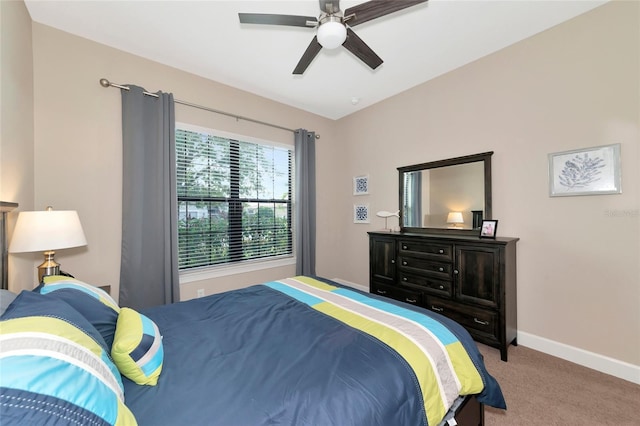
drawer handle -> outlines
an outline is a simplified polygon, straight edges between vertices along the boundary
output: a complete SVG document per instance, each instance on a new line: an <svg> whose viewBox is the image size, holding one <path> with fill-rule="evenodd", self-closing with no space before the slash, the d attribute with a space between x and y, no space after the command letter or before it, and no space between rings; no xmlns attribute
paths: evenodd
<svg viewBox="0 0 640 426"><path fill-rule="evenodd" d="M395 259L392 259L391 262L391 264L395 264Z"/></svg>
<svg viewBox="0 0 640 426"><path fill-rule="evenodd" d="M407 298L404 300L409 303L416 303L417 301L417 299L413 299Z"/></svg>
<svg viewBox="0 0 640 426"><path fill-rule="evenodd" d="M443 266L442 268L441 266L439 269L440 272L443 272L444 270Z"/></svg>
<svg viewBox="0 0 640 426"><path fill-rule="evenodd" d="M441 248L439 251L440 254L443 254L444 252L443 248L442 250Z"/></svg>
<svg viewBox="0 0 640 426"><path fill-rule="evenodd" d="M444 308L437 307L433 305L432 304L431 308L433 311L440 312L444 311Z"/></svg>
<svg viewBox="0 0 640 426"><path fill-rule="evenodd" d="M445 286L441 285L439 287L441 290L445 288L443 287Z"/></svg>
<svg viewBox="0 0 640 426"><path fill-rule="evenodd" d="M387 294L387 291L379 289L376 289L376 292L379 294L383 295Z"/></svg>
<svg viewBox="0 0 640 426"><path fill-rule="evenodd" d="M405 266L408 264L406 263L408 262L404 261L401 263Z"/></svg>
<svg viewBox="0 0 640 426"><path fill-rule="evenodd" d="M480 320L474 317L474 322L478 324L484 325L486 325L484 326L489 325L489 321L486 321Z"/></svg>
<svg viewBox="0 0 640 426"><path fill-rule="evenodd" d="M459 275L459 271L456 269L454 269L453 273L457 275L458 273Z"/></svg>
<svg viewBox="0 0 640 426"><path fill-rule="evenodd" d="M406 282L407 280L407 278L406 277L401 278L404 279L402 280Z"/></svg>
<svg viewBox="0 0 640 426"><path fill-rule="evenodd" d="M409 248L405 245L403 245L403 250L407 250Z"/></svg>

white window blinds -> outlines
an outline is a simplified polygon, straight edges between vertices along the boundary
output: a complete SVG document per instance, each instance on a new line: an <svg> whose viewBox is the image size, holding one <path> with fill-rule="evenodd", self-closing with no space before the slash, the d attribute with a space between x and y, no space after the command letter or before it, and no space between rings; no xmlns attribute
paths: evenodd
<svg viewBox="0 0 640 426"><path fill-rule="evenodd" d="M181 128L177 124L176 134L179 255L179 266L181 270L257 259L292 255L292 181L293 149L289 148L245 141L215 135L213 131L197 131Z"/></svg>

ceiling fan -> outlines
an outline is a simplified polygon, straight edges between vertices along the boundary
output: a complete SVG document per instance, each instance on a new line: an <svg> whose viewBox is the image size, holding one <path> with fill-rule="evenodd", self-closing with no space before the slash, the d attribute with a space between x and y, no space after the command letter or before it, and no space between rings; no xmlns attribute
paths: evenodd
<svg viewBox="0 0 640 426"><path fill-rule="evenodd" d="M334 49L342 45L371 68L375 69L384 62L367 44L355 34L351 27L427 1L428 0L373 0L348 8L342 12L339 5L339 0L319 0L321 13L318 18L306 16L252 13L239 13L240 23L251 24L281 25L302 27L317 28L317 33L304 53L294 70L292 74L303 74L312 61L322 48Z"/></svg>

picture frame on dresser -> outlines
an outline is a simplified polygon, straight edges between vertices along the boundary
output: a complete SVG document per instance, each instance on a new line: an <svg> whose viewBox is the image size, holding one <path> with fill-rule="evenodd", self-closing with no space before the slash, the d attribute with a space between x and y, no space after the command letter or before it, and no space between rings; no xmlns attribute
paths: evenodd
<svg viewBox="0 0 640 426"><path fill-rule="evenodd" d="M479 236L480 238L484 238L495 239L497 232L498 220L488 220L484 219L482 223Z"/></svg>

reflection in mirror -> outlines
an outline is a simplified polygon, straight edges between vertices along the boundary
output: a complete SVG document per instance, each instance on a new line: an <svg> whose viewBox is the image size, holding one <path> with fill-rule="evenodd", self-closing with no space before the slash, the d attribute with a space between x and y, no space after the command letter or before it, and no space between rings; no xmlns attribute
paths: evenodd
<svg viewBox="0 0 640 426"><path fill-rule="evenodd" d="M479 210L484 212L484 164L481 162L471 163L405 173L405 208L404 225L408 227L431 227L442 228L449 227L454 228L471 229L473 224L473 211ZM458 226L454 226L447 223L448 214L452 212L461 212L463 223Z"/></svg>
<svg viewBox="0 0 640 426"><path fill-rule="evenodd" d="M412 231L423 229L432 229L472 231L479 229L483 218L491 218L491 171L490 158L492 152L398 168L400 172L401 222L402 229Z"/></svg>

